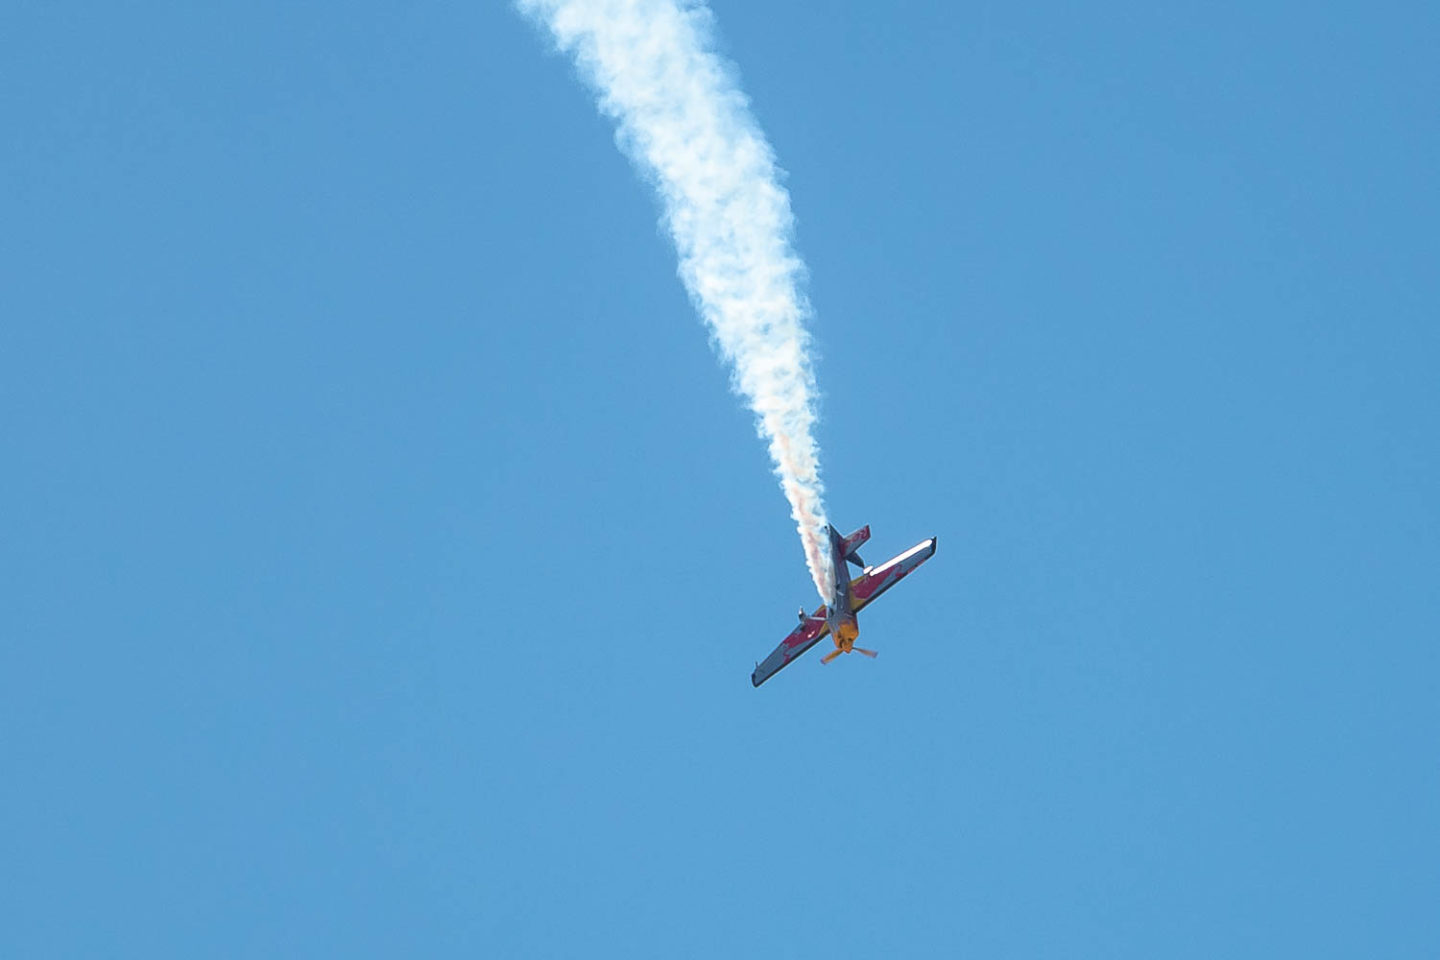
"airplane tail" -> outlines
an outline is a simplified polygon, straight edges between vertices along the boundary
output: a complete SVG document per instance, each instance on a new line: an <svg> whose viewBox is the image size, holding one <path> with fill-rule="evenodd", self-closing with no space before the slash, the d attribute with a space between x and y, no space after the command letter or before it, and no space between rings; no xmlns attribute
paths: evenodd
<svg viewBox="0 0 1440 960"><path fill-rule="evenodd" d="M868 525L857 530L848 536L842 537L833 525L829 525L829 532L834 552L856 566L862 568L866 565L858 552L858 547L867 542L870 536L870 529Z"/></svg>

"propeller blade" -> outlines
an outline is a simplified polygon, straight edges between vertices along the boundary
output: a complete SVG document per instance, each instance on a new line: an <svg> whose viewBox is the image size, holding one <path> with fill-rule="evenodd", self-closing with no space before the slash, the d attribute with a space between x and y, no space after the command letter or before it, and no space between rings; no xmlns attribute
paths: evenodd
<svg viewBox="0 0 1440 960"><path fill-rule="evenodd" d="M844 651L838 648L821 657L820 663L827 664L833 660L841 654Z"/></svg>
<svg viewBox="0 0 1440 960"><path fill-rule="evenodd" d="M877 651L858 647L854 647L853 650L866 656L874 659L877 655Z"/></svg>

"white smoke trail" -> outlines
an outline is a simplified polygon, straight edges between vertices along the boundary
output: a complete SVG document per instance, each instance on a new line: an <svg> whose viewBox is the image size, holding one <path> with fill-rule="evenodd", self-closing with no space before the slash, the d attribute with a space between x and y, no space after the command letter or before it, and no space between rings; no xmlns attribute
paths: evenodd
<svg viewBox="0 0 1440 960"><path fill-rule="evenodd" d="M816 444L811 432L815 420L814 379L807 353L808 337L803 325L810 308L799 286L805 269L790 245L794 221L773 155L729 66L712 51L710 11L697 0L516 0L520 9L549 28L559 47L573 55L583 76L598 92L600 110L617 121L617 143L654 183L663 200L665 220L679 253L681 279L734 371L734 385L753 409L800 534L809 568L821 598L829 603L832 576Z"/></svg>

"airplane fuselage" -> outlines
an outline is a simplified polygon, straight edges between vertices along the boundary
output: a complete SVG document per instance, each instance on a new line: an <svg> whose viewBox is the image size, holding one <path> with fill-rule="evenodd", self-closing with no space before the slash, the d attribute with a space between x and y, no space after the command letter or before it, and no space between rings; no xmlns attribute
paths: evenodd
<svg viewBox="0 0 1440 960"><path fill-rule="evenodd" d="M858 619L853 609L851 586L843 540L832 525L829 529L832 569L834 574L833 601L827 606L826 620L836 647L848 653L859 635Z"/></svg>

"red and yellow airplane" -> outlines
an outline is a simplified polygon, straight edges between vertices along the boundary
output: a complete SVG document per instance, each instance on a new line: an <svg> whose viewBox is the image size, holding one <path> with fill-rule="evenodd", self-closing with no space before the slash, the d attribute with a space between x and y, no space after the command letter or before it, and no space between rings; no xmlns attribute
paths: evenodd
<svg viewBox="0 0 1440 960"><path fill-rule="evenodd" d="M799 613L799 624L762 663L756 665L751 682L756 688L829 634L837 647L820 659L825 664L843 653L858 652L874 658L875 651L853 646L860 633L856 613L936 553L937 538L931 537L877 567L865 566L857 551L870 537L868 525L843 538L833 526L828 527L835 580L833 587L833 601L807 616L802 608ZM846 561L862 568L861 574L852 580L845 573Z"/></svg>

